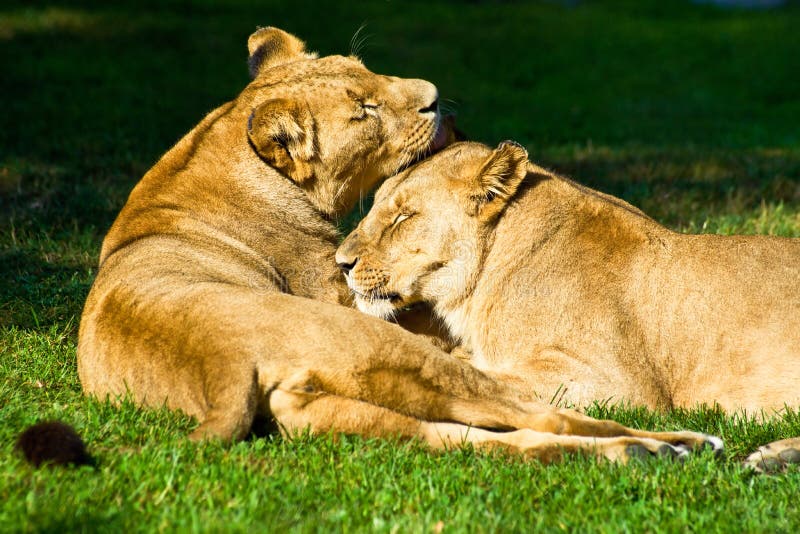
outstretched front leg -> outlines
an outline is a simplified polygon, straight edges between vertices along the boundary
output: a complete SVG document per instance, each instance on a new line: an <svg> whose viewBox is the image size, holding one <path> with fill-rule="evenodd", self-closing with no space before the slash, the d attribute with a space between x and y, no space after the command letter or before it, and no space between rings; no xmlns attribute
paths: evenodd
<svg viewBox="0 0 800 534"><path fill-rule="evenodd" d="M689 454L686 450L655 439L631 437L598 438L581 436L566 436L524 429L505 432L471 427L463 424L424 421L358 400L328 394L310 389L303 380L292 384L288 383L270 393L269 407L284 434L291 436L307 430L315 434L334 433L355 434L367 437L417 438L433 449L446 449L470 444L478 449L487 450L499 449L548 463L559 461L569 454L583 454L625 463L631 459L661 456L675 458Z"/></svg>
<svg viewBox="0 0 800 534"><path fill-rule="evenodd" d="M655 432L630 428L611 420L603 420L590 417L574 410L563 408L556 408L546 404L535 402L530 402L527 409L538 414L533 417L535 423L530 427L540 431L566 435L605 437L625 436L662 441L685 450L709 449L718 454L722 454L724 447L722 440L717 437L702 433L687 431Z"/></svg>

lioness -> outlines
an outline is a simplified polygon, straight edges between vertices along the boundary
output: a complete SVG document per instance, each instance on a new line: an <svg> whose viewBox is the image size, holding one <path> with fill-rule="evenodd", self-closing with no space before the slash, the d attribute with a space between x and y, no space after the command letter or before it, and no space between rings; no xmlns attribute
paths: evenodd
<svg viewBox="0 0 800 534"><path fill-rule="evenodd" d="M683 235L668 230L622 200L589 189L529 162L525 148L508 141L493 149L477 143L458 143L386 181L378 190L371 211L341 245L336 256L362 312L385 317L420 300L432 304L475 367L549 399L557 393L570 403L583 404L596 399L622 399L654 408L716 403L728 410L775 410L800 403L800 239L747 236Z"/></svg>
<svg viewBox="0 0 800 534"><path fill-rule="evenodd" d="M718 448L718 439L691 432L651 433L522 400L515 389L442 352L418 336L340 305L351 301L334 259L338 236L333 221L347 212L364 191L422 154L442 145L436 89L430 82L375 75L353 57L334 56L316 59L298 38L272 27L255 32L248 41L251 82L236 99L211 112L152 168L136 186L103 243L99 271L86 303L79 332L78 366L85 393L115 399L127 393L140 403L180 409L201 421L192 438L240 439L247 433L256 413L271 415L288 432L309 428L314 432L334 431L372 436L419 437L435 448L466 441L489 447L499 445L549 460L565 451L586 450L605 457L624 460L634 453L673 454L708 443ZM490 429L524 429L505 433L469 428L468 424ZM533 430L579 436L542 434Z"/></svg>

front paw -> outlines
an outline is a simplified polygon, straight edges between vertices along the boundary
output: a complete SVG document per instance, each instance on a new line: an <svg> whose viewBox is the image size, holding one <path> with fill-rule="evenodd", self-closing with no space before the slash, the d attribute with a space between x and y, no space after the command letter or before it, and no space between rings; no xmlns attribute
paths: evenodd
<svg viewBox="0 0 800 534"><path fill-rule="evenodd" d="M744 462L744 466L750 468L759 473L776 473L785 471L791 465L796 465L800 464L800 438L790 438L771 443L760 447L754 452L748 456Z"/></svg>

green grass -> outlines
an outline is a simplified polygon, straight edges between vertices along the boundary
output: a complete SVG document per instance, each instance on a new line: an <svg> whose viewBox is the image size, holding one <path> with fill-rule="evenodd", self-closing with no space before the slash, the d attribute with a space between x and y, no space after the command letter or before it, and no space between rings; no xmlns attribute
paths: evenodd
<svg viewBox="0 0 800 534"><path fill-rule="evenodd" d="M254 438L229 448L188 443L184 436L197 423L177 413L139 409L129 404L117 408L82 397L75 367L76 332L81 306L94 276L100 241L133 185L158 157L209 110L234 96L246 82L245 40L256 25L276 25L297 33L322 54L348 52L350 37L364 21L369 38L360 55L374 71L434 80L470 137L492 143L511 137L525 144L534 159L594 187L625 198L670 227L683 231L800 236L800 83L796 59L800 54L800 10L795 3L779 11L737 12L678 2L597 0L565 8L562 2L329 2L45 1L11 1L0 7L0 477L0 531L127 530L267 530L488 531L796 531L800 525L800 469L772 477L751 476L737 462L760 443L800 434L798 407L765 421L703 409L656 413L633 407L592 407L589 412L641 428L690 428L722 435L729 453L721 460L702 455L682 464L657 461L621 467L580 457L549 468L511 456L478 454L468 450L431 455L418 445L312 436L289 442L276 437ZM34 421L53 418L69 421L82 433L99 462L97 470L32 470L11 450L19 432Z"/></svg>

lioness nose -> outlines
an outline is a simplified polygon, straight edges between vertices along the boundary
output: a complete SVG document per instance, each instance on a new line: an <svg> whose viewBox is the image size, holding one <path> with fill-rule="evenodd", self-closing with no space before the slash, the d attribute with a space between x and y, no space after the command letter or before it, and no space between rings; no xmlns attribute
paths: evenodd
<svg viewBox="0 0 800 534"><path fill-rule="evenodd" d="M426 113L430 112L437 113L438 111L438 96L431 104L418 110L420 114L421 113Z"/></svg>
<svg viewBox="0 0 800 534"><path fill-rule="evenodd" d="M433 113L438 113L438 107L439 95L437 87L433 84L425 80L417 79L397 79L398 83L396 95L404 95L409 107L413 106L420 114Z"/></svg>
<svg viewBox="0 0 800 534"><path fill-rule="evenodd" d="M355 265L358 260L358 257L349 262L347 261L340 261L336 263L342 271L344 275L348 275Z"/></svg>

